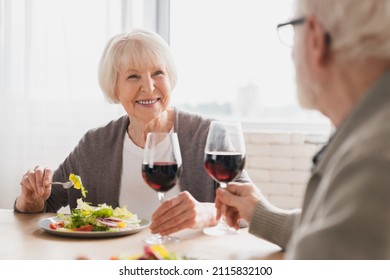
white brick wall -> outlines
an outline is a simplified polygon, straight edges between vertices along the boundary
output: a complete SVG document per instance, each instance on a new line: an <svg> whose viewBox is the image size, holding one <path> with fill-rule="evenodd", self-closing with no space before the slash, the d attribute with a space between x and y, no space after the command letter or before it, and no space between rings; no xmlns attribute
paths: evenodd
<svg viewBox="0 0 390 280"><path fill-rule="evenodd" d="M310 135L294 133L256 132L246 132L245 137L247 152L246 170L248 171L250 177L268 199L275 205L282 208L293 208L300 207L301 205L307 181L310 175L311 161L313 156L322 146L327 137L326 135Z"/></svg>

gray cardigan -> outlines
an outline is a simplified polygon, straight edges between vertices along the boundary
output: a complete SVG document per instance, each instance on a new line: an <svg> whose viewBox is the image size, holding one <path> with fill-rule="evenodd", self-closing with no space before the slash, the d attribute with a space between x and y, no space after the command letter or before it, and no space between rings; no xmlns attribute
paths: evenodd
<svg viewBox="0 0 390 280"><path fill-rule="evenodd" d="M90 130L84 135L76 147L54 173L52 181L67 181L70 173L79 174L88 192L87 197L83 199L93 205L105 203L114 207L118 206L122 163L123 140L129 124L129 119L127 115L110 122L105 126ZM180 189L188 191L200 202L215 202L215 183L206 172L204 166L204 148L211 119L207 119L200 116L175 109L174 131L178 134L182 157L182 171L179 183ZM76 200L81 197L80 191L73 188L66 190L55 186L46 204L46 212L56 212L62 207L69 205L71 209L77 207ZM245 171L237 181L246 182L250 181ZM141 172L141 168L132 172ZM144 197L146 204L149 198Z"/></svg>
<svg viewBox="0 0 390 280"><path fill-rule="evenodd" d="M299 211L286 212L264 203L259 203L250 225L250 231L255 234L266 238L287 249L287 258L296 259L390 259L390 95L390 72L384 75L368 92L338 130L333 136L321 158L314 169L306 190L301 216ZM297 229L292 231L295 224Z"/></svg>

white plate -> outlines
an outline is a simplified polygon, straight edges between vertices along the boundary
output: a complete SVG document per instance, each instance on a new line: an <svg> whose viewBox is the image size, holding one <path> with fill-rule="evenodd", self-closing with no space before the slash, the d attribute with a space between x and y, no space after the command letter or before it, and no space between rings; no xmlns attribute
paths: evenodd
<svg viewBox="0 0 390 280"><path fill-rule="evenodd" d="M140 226L137 228L124 228L117 231L108 232L104 231L86 232L78 231L54 230L50 228L50 223L55 223L61 221L58 217L52 217L48 218L41 219L38 223L39 227L45 231L51 234L62 236L70 237L85 238L94 238L113 237L129 235L137 233L141 231L150 225L150 221L144 218L140 218Z"/></svg>

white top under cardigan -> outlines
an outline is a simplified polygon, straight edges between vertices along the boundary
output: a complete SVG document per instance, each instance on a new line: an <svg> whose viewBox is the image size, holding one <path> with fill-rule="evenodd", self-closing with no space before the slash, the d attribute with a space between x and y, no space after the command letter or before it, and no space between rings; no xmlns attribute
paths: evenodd
<svg viewBox="0 0 390 280"><path fill-rule="evenodd" d="M119 200L120 206L127 206L128 210L136 214L141 218L146 218L150 220L153 213L160 206L157 192L147 185L143 179L141 171L141 167L143 160L143 154L144 150L133 143L125 132L123 148L123 161L121 177ZM173 197L180 193L180 187L177 185L165 194L165 200Z"/></svg>

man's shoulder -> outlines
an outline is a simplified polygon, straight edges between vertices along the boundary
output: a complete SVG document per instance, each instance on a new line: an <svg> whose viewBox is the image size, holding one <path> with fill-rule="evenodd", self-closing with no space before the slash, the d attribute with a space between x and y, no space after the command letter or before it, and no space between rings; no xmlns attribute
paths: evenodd
<svg viewBox="0 0 390 280"><path fill-rule="evenodd" d="M366 121L347 138L351 143L351 148L360 148L360 152L371 153L375 153L377 152L381 154L383 152L390 149L390 145L388 145L390 138L390 126L388 125L388 121L390 118L390 109L386 110L380 110L367 117Z"/></svg>

